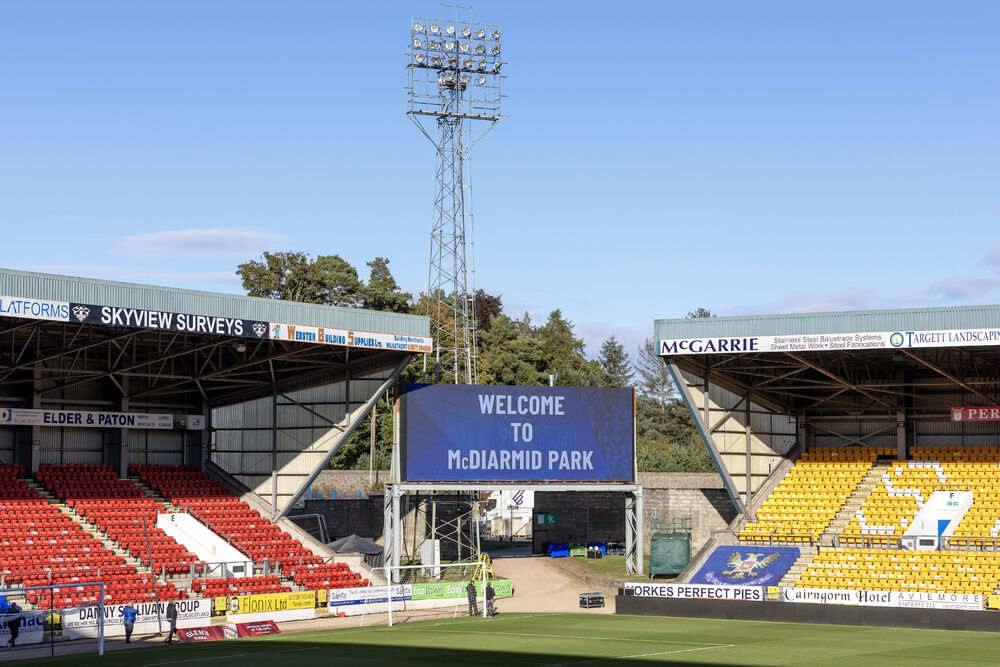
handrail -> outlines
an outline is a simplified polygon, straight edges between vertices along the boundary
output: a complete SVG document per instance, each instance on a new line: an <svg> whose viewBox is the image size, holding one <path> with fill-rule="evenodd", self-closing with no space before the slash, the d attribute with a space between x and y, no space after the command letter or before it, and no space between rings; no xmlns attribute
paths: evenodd
<svg viewBox="0 0 1000 667"><path fill-rule="evenodd" d="M246 556L252 561L253 557L243 548L233 542L232 538L220 530L198 513L185 506L173 505L181 511L173 513L185 513L191 515L222 538L226 539L227 543L235 549Z"/></svg>

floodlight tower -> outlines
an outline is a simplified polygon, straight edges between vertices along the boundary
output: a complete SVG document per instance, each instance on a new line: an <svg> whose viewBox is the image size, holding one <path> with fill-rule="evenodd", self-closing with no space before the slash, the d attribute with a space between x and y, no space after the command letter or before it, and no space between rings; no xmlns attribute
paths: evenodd
<svg viewBox="0 0 1000 667"><path fill-rule="evenodd" d="M436 381L477 384L476 329L474 302L474 262L469 167L471 148L500 121L501 38L499 26L472 22L471 8L442 5L442 19L416 18L412 20L408 55L407 115L436 148L437 159L428 287L429 310L436 347ZM446 17L446 10L452 10L454 18ZM473 138L473 129L481 130Z"/></svg>

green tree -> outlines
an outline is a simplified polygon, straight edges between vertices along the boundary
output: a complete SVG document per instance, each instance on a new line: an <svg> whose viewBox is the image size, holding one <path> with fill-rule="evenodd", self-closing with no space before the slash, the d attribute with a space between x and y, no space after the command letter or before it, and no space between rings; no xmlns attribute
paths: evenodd
<svg viewBox="0 0 1000 667"><path fill-rule="evenodd" d="M250 296L310 303L327 303L326 292L321 270L306 254L299 252L263 252L261 260L250 260L238 266L236 273L241 278L243 287Z"/></svg>
<svg viewBox="0 0 1000 667"><path fill-rule="evenodd" d="M495 385L541 385L547 380L543 374L544 364L539 343L536 339L520 335L518 324L505 315L499 315L491 318L491 327L480 332L479 339L479 377L482 384Z"/></svg>
<svg viewBox="0 0 1000 667"><path fill-rule="evenodd" d="M590 364L584 356L584 341L576 336L571 322L563 318L561 311L557 309L551 312L546 324L534 331L541 348L541 353L546 365L545 374L553 374L556 378L556 384L563 386L593 386L599 383L600 367L597 363Z"/></svg>
<svg viewBox="0 0 1000 667"><path fill-rule="evenodd" d="M599 361L601 369L601 380L603 385L607 387L621 388L631 386L632 379L634 374L630 362L629 357L622 344L617 341L616 337L613 335L604 341L600 352Z"/></svg>
<svg viewBox="0 0 1000 667"><path fill-rule="evenodd" d="M639 349L638 359L635 365L638 375L637 390L643 396L655 400L662 409L666 409L667 404L676 397L676 391L671 374L663 359L656 354L655 345L653 339L647 338Z"/></svg>
<svg viewBox="0 0 1000 667"><path fill-rule="evenodd" d="M355 268L345 260L338 255L322 255L316 258L315 265L321 275L322 284L326 292L326 298L325 303L338 306L358 306L361 300L362 283Z"/></svg>
<svg viewBox="0 0 1000 667"><path fill-rule="evenodd" d="M711 311L702 307L698 307L693 311L689 311L686 316L686 318L708 318L717 317Z"/></svg>
<svg viewBox="0 0 1000 667"><path fill-rule="evenodd" d="M407 313L411 311L409 303L412 298L411 294L403 293L388 269L389 259L377 257L366 265L371 269L370 277L367 284L361 290L364 307L371 310L388 311L400 313Z"/></svg>
<svg viewBox="0 0 1000 667"><path fill-rule="evenodd" d="M480 331L484 331L489 329L493 318L501 315L503 310L501 297L488 294L482 289L478 289L475 293L473 299L474 314L477 326Z"/></svg>

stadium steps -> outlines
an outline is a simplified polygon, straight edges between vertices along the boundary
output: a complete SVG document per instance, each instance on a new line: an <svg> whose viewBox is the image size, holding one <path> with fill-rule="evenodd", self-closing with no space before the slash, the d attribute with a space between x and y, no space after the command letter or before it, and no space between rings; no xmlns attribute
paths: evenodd
<svg viewBox="0 0 1000 667"><path fill-rule="evenodd" d="M137 559L133 557L129 551L121 547L117 541L110 538L107 534L100 530L71 508L63 503L58 503L58 509L69 517L82 528L84 532L92 536L100 542L104 547L118 556L122 557L127 565L135 568L138 572L142 572L146 571L145 566Z"/></svg>
<svg viewBox="0 0 1000 667"><path fill-rule="evenodd" d="M51 505L64 506L64 503L46 488L31 477L26 476L22 477L30 488L34 489L35 491Z"/></svg>
<svg viewBox="0 0 1000 667"><path fill-rule="evenodd" d="M777 586L788 587L794 587L795 583L799 580L808 567L818 555L818 548L809 546L811 547L800 547L800 556L790 568L779 582Z"/></svg>
<svg viewBox="0 0 1000 667"><path fill-rule="evenodd" d="M836 546L836 541L868 498L874 491L882 477L890 469L891 464L887 462L879 462L874 465L860 482L824 532L820 539L820 545L825 546Z"/></svg>

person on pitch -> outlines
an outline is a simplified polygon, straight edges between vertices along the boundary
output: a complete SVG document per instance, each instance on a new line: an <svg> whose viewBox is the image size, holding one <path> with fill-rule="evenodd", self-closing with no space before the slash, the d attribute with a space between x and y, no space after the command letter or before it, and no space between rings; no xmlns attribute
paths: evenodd
<svg viewBox="0 0 1000 667"><path fill-rule="evenodd" d="M166 615L169 625L169 631L166 643L170 644L174 635L176 634L177 610L177 606L172 599L168 604L166 610Z"/></svg>
<svg viewBox="0 0 1000 667"><path fill-rule="evenodd" d="M495 591L492 585L492 580L486 583L485 596L485 603L487 616L491 617L496 614L496 609L494 603Z"/></svg>
<svg viewBox="0 0 1000 667"><path fill-rule="evenodd" d="M470 580L466 588L468 598L469 610L469 616L477 616L479 615L477 599L477 594L474 582Z"/></svg>
<svg viewBox="0 0 1000 667"><path fill-rule="evenodd" d="M130 643L130 639L133 631L135 622L137 615L137 610L129 603L122 609L125 633L125 643Z"/></svg>
<svg viewBox="0 0 1000 667"><path fill-rule="evenodd" d="M7 619L6 624L10 634L10 638L7 643L9 648L15 648L21 622L21 611L16 603L10 603L5 613Z"/></svg>

